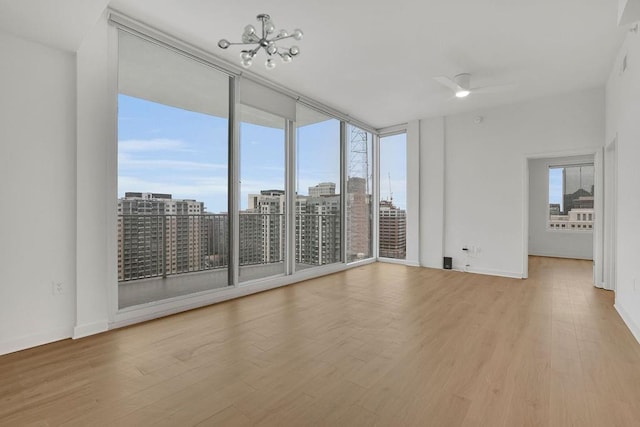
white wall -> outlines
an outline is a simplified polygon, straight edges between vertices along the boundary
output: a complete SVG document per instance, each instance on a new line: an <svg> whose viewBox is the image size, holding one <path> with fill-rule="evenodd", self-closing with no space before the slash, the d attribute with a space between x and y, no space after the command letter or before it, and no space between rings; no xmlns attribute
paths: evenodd
<svg viewBox="0 0 640 427"><path fill-rule="evenodd" d="M616 213L617 230L616 265L616 307L636 337L640 342L640 166L640 35L636 33L628 33L615 62L606 87L606 141L611 142L617 137L617 181L618 187ZM627 58L627 69L622 73L622 64L625 54Z"/></svg>
<svg viewBox="0 0 640 427"><path fill-rule="evenodd" d="M439 117L434 119L422 120L420 124L420 245L420 264L425 267L436 268L443 268L444 216L444 179L445 161L444 138L444 117Z"/></svg>
<svg viewBox="0 0 640 427"><path fill-rule="evenodd" d="M71 336L75 318L75 269L76 197L75 129L76 117L75 94L75 59L74 55L0 33L0 51L3 57L0 72L0 196L0 269L2 276L0 290L0 354L53 341ZM53 295L51 283L62 283L63 294Z"/></svg>
<svg viewBox="0 0 640 427"><path fill-rule="evenodd" d="M534 255L583 259L593 259L593 235L592 231L549 230L547 226L549 215L549 167L553 165L562 165L594 162L594 155L589 156L579 156L533 159L529 160L529 254Z"/></svg>
<svg viewBox="0 0 640 427"><path fill-rule="evenodd" d="M524 258L526 219L524 213L526 188L525 173L526 157L539 157L543 153L561 156L576 151L595 150L604 145L604 89L598 88L575 93L565 94L520 104L506 106L446 117L444 121L444 131L423 132L421 159L442 158L440 146L444 144L444 216L443 255L454 257L454 268L464 270L467 260L463 247L476 247L476 253L468 259L469 271L522 278L525 271ZM424 234L420 246L430 251L421 255L424 265L435 264L437 259L438 237ZM433 229L441 223L436 212L431 213L421 210L422 227ZM421 189L421 198L437 201L437 188L426 186ZM421 164L421 168L429 168L431 162ZM423 120L427 126L436 122ZM430 238L436 242L424 242Z"/></svg>
<svg viewBox="0 0 640 427"><path fill-rule="evenodd" d="M406 241L406 265L420 266L420 242L419 238L420 234L420 175L421 171L420 164L420 125L419 121L415 120L408 123L407 128L406 142L407 164L407 183L406 232L407 236Z"/></svg>
<svg viewBox="0 0 640 427"><path fill-rule="evenodd" d="M76 323L73 336L77 338L107 330L109 317L109 290L118 280L111 266L115 265L116 243L116 217L116 184L114 176L116 151L116 127L117 103L114 87L117 70L109 59L109 35L115 30L107 24L106 14L97 23L79 48L77 56L77 150L74 154L77 158L77 172L76 178L78 204L77 209L77 280Z"/></svg>

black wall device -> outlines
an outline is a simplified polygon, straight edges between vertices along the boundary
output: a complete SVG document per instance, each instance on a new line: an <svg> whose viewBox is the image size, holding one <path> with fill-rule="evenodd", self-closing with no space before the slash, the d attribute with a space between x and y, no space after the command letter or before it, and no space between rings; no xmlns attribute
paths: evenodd
<svg viewBox="0 0 640 427"><path fill-rule="evenodd" d="M443 260L443 269L451 270L452 268L452 257L444 257Z"/></svg>

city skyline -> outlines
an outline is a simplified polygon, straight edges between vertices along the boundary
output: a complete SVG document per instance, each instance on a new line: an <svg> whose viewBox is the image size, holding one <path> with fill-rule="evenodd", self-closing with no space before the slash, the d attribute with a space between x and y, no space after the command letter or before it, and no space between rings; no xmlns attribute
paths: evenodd
<svg viewBox="0 0 640 427"><path fill-rule="evenodd" d="M196 199L179 199L168 193L128 192L118 202L118 280L122 283L134 280L151 280L184 274L214 274L215 279L209 286L218 287L226 286L225 275L218 274L229 266L229 215L204 212L204 203ZM346 241L342 234L341 195L335 193L335 183L323 182L308 188L308 194L296 197L294 227L295 232L294 261L298 270L332 263L349 262L370 258L373 254L372 197L366 193L366 178L352 177L347 184L346 227ZM239 264L240 280L253 280L283 273L286 252L285 215L285 191L270 189L248 196L249 209L240 212L238 224ZM396 208L390 201L380 201L379 249L381 257L404 258L406 251L406 211ZM346 247L346 260L341 250Z"/></svg>
<svg viewBox="0 0 640 427"><path fill-rule="evenodd" d="M205 212L203 202L193 199L179 199L168 193L128 192L118 200L118 275L121 281L186 273L227 267L228 259L228 215ZM372 197L366 193L366 178L353 177L349 180L346 210L346 242L342 242L341 227L342 221L340 195L335 193L336 184L328 182L320 183L308 189L310 194L296 196L295 211L295 261L301 267L340 262L342 244L346 245L347 262L372 257ZM280 263L284 262L285 252L286 195L284 191L271 189L248 195L248 209L240 212L239 223L240 266ZM406 250L405 242L406 212L396 207L389 201L381 201L379 205L380 213L380 237L379 244L381 256L403 258Z"/></svg>

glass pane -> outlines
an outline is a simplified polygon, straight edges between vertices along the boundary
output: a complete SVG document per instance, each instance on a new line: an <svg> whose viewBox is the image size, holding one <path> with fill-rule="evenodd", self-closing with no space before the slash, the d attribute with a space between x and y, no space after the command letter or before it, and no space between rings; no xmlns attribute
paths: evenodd
<svg viewBox="0 0 640 427"><path fill-rule="evenodd" d="M240 266L239 273L240 281L244 281L266 277L284 273L285 247L285 119L245 105L240 105L240 209L239 224Z"/></svg>
<svg viewBox="0 0 640 427"><path fill-rule="evenodd" d="M341 197L339 192L341 184L340 155L340 121L299 105L297 111L297 135L296 139L297 171L296 202L296 270L315 266L341 262Z"/></svg>
<svg viewBox="0 0 640 427"><path fill-rule="evenodd" d="M549 168L549 229L554 230L588 231L592 231L594 219L594 164L581 165Z"/></svg>
<svg viewBox="0 0 640 427"><path fill-rule="evenodd" d="M351 262L372 257L372 199L372 191L373 187L372 176L372 161L373 157L372 134L351 125L347 125L348 161L347 202L347 262Z"/></svg>
<svg viewBox="0 0 640 427"><path fill-rule="evenodd" d="M228 76L175 53L126 33L119 34L118 155L118 288L119 308L127 307L215 288L227 286L228 248L228 189L227 185L228 163Z"/></svg>
<svg viewBox="0 0 640 427"><path fill-rule="evenodd" d="M406 259L406 253L406 133L380 138L380 193L379 216L379 257Z"/></svg>

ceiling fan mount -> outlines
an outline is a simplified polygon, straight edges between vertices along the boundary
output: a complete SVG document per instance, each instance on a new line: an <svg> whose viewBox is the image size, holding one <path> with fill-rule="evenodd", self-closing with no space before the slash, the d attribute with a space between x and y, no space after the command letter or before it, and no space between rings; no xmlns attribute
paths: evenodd
<svg viewBox="0 0 640 427"><path fill-rule="evenodd" d="M471 73L460 73L451 78L443 76L435 77L434 80L446 87L452 90L457 98L463 98L469 95L480 91L484 92L512 86L513 85L497 85L481 87L471 87Z"/></svg>
<svg viewBox="0 0 640 427"><path fill-rule="evenodd" d="M454 76L453 81L457 86L455 93L456 97L461 98L468 96L471 92L470 84L471 74L467 73L462 73Z"/></svg>
<svg viewBox="0 0 640 427"><path fill-rule="evenodd" d="M437 82L450 89L454 91L456 98L463 98L467 96L471 93L471 85L470 87L471 73L461 73L456 75L452 78L442 76L434 78Z"/></svg>

